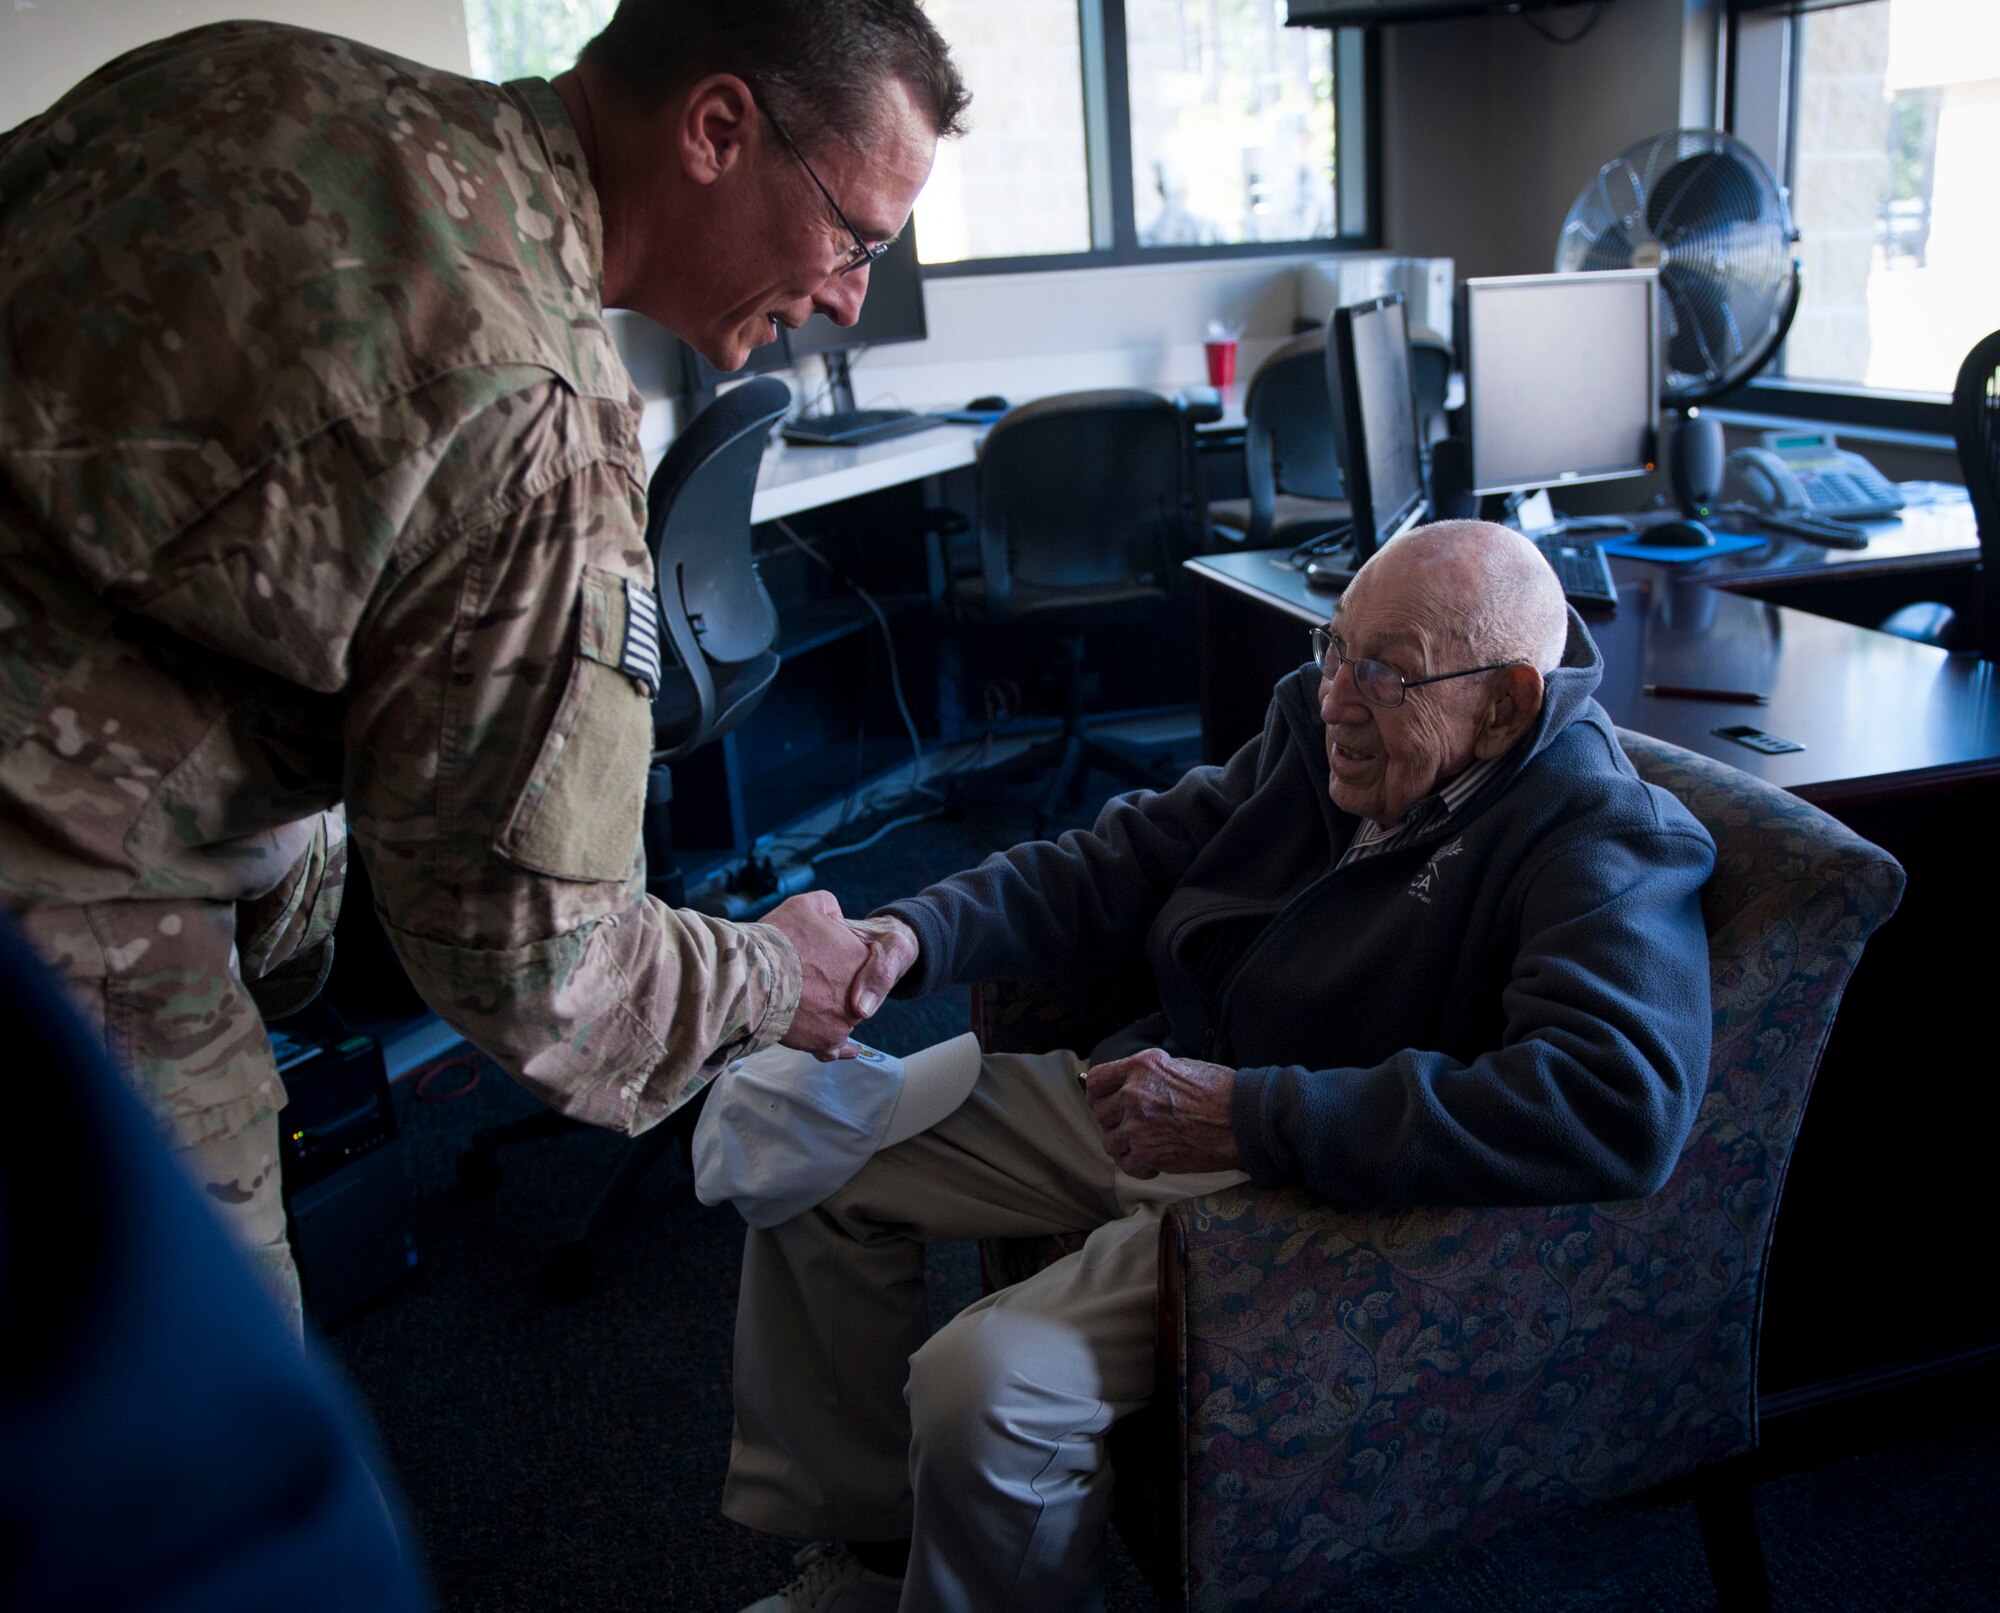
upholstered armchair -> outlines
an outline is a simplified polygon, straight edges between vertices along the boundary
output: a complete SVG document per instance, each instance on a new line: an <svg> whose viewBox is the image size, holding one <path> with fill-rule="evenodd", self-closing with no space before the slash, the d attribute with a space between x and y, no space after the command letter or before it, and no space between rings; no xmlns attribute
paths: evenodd
<svg viewBox="0 0 2000 1613"><path fill-rule="evenodd" d="M1690 1476L1723 1608L1769 1606L1742 1459L1757 1445L1756 1351L1773 1221L1811 1083L1843 990L1869 936L1897 907L1904 876L1895 860L1812 807L1740 771L1630 732L1620 736L1640 774L1680 797L1716 838L1719 862L1702 899L1712 954L1714 1034L1709 1090L1680 1162L1662 1191L1643 1200L1521 1209L1433 1208L1390 1213L1334 1209L1304 1193L1235 1188L1178 1205L1162 1224L1158 1399L1112 1434L1119 1527L1171 1609L1318 1607L1345 1576L1576 1504L1605 1501ZM1133 982L1064 982L1058 987L992 982L975 994L975 1021L991 1049L1087 1047L1114 1024ZM1052 1256L1047 1243L994 1243L983 1251L988 1282L1012 1281Z"/></svg>

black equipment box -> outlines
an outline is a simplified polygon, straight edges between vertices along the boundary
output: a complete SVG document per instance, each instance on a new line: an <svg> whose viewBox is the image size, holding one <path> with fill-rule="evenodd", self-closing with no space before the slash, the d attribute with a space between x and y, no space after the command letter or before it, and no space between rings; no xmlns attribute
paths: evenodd
<svg viewBox="0 0 2000 1613"><path fill-rule="evenodd" d="M330 1042L301 1042L275 1031L271 1038L289 1101L279 1115L282 1182L293 1249L299 1269L306 1311L321 1328L330 1325L411 1272L418 1264L402 1150L380 1045L372 1037L357 1035Z"/></svg>

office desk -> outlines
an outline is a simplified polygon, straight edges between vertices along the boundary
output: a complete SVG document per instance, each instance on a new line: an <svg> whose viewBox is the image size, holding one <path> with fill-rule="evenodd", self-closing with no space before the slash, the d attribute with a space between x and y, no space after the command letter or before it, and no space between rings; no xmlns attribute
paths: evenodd
<svg viewBox="0 0 2000 1613"><path fill-rule="evenodd" d="M972 466L988 426L947 424L885 441L853 447L819 447L790 444L774 439L765 451L752 504L752 524L790 516L854 497ZM1197 428L1198 436L1221 435L1244 429L1240 388L1224 389L1222 418Z"/></svg>
<svg viewBox="0 0 2000 1613"><path fill-rule="evenodd" d="M851 447L813 447L773 441L763 456L752 505L753 525L974 465L985 427L947 424L881 442Z"/></svg>
<svg viewBox="0 0 2000 1613"><path fill-rule="evenodd" d="M1621 601L1616 614L1585 613L1607 666L1599 697L1617 722L1742 768L1812 801L1898 857L1909 875L1902 908L1871 944L1850 984L1816 1082L1777 1222L1760 1359L1761 1409L1769 1417L1842 1403L1841 1418L1866 1406L1865 1395L1918 1374L2000 1358L2000 1335L1985 1298L1992 1148L1977 1118L1996 1058L1990 1018L1992 927L2000 908L2000 862L1989 841L2000 814L2000 668L1786 606L1733 589L1815 586L1966 572L1976 556L1964 512L1919 512L1863 552L1828 552L1796 541L1679 568L1614 559ZM1216 761L1260 729L1272 682L1307 659L1305 627L1323 622L1333 601L1258 553L1196 559L1204 753ZM1644 697L1648 680L1768 692L1768 706ZM1798 754L1762 756L1712 732L1742 722L1805 744Z"/></svg>
<svg viewBox="0 0 2000 1613"><path fill-rule="evenodd" d="M1606 661L1598 697L1618 723L1744 769L1819 805L1903 792L1957 776L2000 771L2000 668L1727 589L1778 575L1803 578L1831 570L1792 553L1745 552L1691 567L1613 560L1621 600L1616 614L1588 613L1585 619ZM1260 729L1272 682L1306 657L1303 628L1324 623L1335 597L1306 588L1303 575L1277 564L1267 552L1204 557L1187 563L1198 582L1204 756L1216 762ZM1769 695L1769 705L1644 696L1644 683L1752 690ZM1715 735L1714 728L1749 724L1806 746L1799 752L1771 757ZM1942 556L1977 555L1956 545L1957 526L1943 527L1953 547L1920 553L1915 536L1884 559L1893 568L1934 563ZM1873 557L1840 552L1835 563Z"/></svg>

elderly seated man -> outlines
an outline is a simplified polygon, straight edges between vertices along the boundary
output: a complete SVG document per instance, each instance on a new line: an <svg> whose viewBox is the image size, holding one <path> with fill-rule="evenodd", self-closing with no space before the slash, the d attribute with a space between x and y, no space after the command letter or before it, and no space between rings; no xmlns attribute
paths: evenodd
<svg viewBox="0 0 2000 1613"><path fill-rule="evenodd" d="M1508 528L1457 521L1417 529L1370 560L1313 639L1314 663L1279 683L1261 737L1168 790L1113 799L1090 832L1015 847L869 919L873 971L857 990L914 994L984 977L1053 977L1143 955L1163 1008L1089 1053L987 1057L968 1101L932 1129L881 1152L819 1207L747 1239L736 1336L734 1441L723 1510L752 1527L810 1541L798 1580L757 1609L1069 1610L1099 1603L1109 1494L1105 1432L1152 1392L1157 1219L1164 1203L1236 1182L1304 1186L1344 1206L1557 1203L1648 1194L1669 1175L1703 1095L1710 1036L1707 948L1697 896L1714 863L1711 839L1676 800L1638 779L1594 697L1602 662L1536 549ZM925 1242L1084 1230L1082 1250L968 1308L926 1342Z"/></svg>

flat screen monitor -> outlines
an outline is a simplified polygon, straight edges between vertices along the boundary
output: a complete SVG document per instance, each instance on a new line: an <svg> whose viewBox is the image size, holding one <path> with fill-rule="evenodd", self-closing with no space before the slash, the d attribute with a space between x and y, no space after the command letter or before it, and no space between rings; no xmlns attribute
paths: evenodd
<svg viewBox="0 0 2000 1613"><path fill-rule="evenodd" d="M1392 294L1335 310L1328 352L1330 390L1343 452L1343 475L1354 524L1355 561L1364 562L1382 545L1424 519L1426 499L1410 362L1406 313L1402 293Z"/></svg>
<svg viewBox="0 0 2000 1613"><path fill-rule="evenodd" d="M1471 491L1501 493L1643 474L1654 467L1659 411L1659 308L1655 270L1609 270L1579 273L1469 279L1465 283L1465 349Z"/></svg>
<svg viewBox="0 0 2000 1613"><path fill-rule="evenodd" d="M731 372L720 372L686 342L676 342L679 370L679 384L676 389L682 396L704 402L711 400L720 384L788 368L793 360L786 338L788 334L780 327L777 340L754 347L742 366Z"/></svg>
<svg viewBox="0 0 2000 1613"><path fill-rule="evenodd" d="M851 351L864 347L925 340L927 331L921 269L917 253L915 225L913 220L868 271L869 286L858 320L853 326L841 327L817 313L788 337L792 356Z"/></svg>

